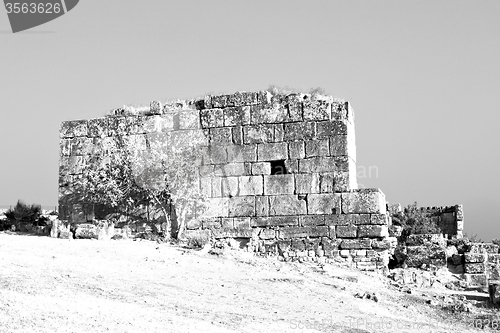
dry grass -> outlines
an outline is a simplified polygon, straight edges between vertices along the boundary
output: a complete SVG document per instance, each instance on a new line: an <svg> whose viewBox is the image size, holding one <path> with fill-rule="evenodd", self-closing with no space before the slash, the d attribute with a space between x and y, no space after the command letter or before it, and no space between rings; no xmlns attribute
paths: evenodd
<svg viewBox="0 0 500 333"><path fill-rule="evenodd" d="M243 252L228 252L218 256L206 254L169 245L145 241L124 241L66 240L0 233L0 332L226 332L438 332L467 331L461 323L454 323L446 329L433 330L389 328L377 329L361 325L356 328L347 328L343 325L372 322L383 319L408 325L442 319L442 315L426 304L419 305L393 289L386 287L387 282L374 274L364 274L339 267L284 263L274 259L254 258ZM366 292L377 292L379 302L355 298L354 294ZM317 330L298 329L308 326Z"/></svg>

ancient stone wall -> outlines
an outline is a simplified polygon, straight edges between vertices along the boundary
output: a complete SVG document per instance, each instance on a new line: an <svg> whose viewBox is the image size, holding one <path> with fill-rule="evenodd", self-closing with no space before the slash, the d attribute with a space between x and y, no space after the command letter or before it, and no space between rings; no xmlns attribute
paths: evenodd
<svg viewBox="0 0 500 333"><path fill-rule="evenodd" d="M437 225L441 230L442 233L450 238L456 236L458 239L463 237L464 220L463 205L456 205L454 206L419 207L420 211L429 214L431 218ZM403 210L400 204L390 204L389 209L392 215Z"/></svg>
<svg viewBox="0 0 500 333"><path fill-rule="evenodd" d="M210 203L207 210L190 217L187 226L186 236L210 235L218 239L232 238L240 240L249 250L279 254L287 258L299 258L303 260L339 260L352 262L353 266L362 269L373 269L387 266L389 250L395 240L388 237L389 218L386 209L385 195L378 189L357 189L354 117L349 103L337 101L328 96L302 94L274 95L263 92L239 92L232 95L208 96L204 99L162 104L152 102L149 114L131 115L117 108L112 116L95 119L64 122L61 127L60 216L73 224L93 219L93 210L81 203L72 203L68 184L85 170L87 159L104 152L95 148L108 145L112 146L116 140L130 140L141 143L146 150L150 140L158 139L158 134L163 133L162 139L171 141L172 137L197 138L201 143L199 173L199 187Z"/></svg>

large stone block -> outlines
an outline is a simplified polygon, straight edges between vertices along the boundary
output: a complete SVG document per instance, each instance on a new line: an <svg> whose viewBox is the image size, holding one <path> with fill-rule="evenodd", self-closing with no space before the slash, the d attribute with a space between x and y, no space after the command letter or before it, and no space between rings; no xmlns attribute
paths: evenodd
<svg viewBox="0 0 500 333"><path fill-rule="evenodd" d="M257 196L255 197L256 203L256 216L269 216L269 197L267 196Z"/></svg>
<svg viewBox="0 0 500 333"><path fill-rule="evenodd" d="M299 225L302 226L318 226L325 225L325 219L324 215L302 215L304 216L299 216Z"/></svg>
<svg viewBox="0 0 500 333"><path fill-rule="evenodd" d="M251 171L252 175L270 175L271 173L271 163L269 162L257 162L251 164Z"/></svg>
<svg viewBox="0 0 500 333"><path fill-rule="evenodd" d="M341 243L340 244L340 248L349 250L352 249L371 249L371 242L373 242L369 239L343 239Z"/></svg>
<svg viewBox="0 0 500 333"><path fill-rule="evenodd" d="M215 198L222 197L222 177L214 177L210 178L210 183L211 193L210 197Z"/></svg>
<svg viewBox="0 0 500 333"><path fill-rule="evenodd" d="M254 227L259 227L282 226L298 226L298 217L296 216L272 216L268 217L255 217L251 218L251 226Z"/></svg>
<svg viewBox="0 0 500 333"><path fill-rule="evenodd" d="M231 128L229 127L224 127L220 128L210 128L209 131L210 139L210 143L213 145L229 145L233 144Z"/></svg>
<svg viewBox="0 0 500 333"><path fill-rule="evenodd" d="M216 165L214 168L214 175L217 176L222 176L226 177L231 176L242 176L247 174L244 163L226 163L228 164Z"/></svg>
<svg viewBox="0 0 500 333"><path fill-rule="evenodd" d="M330 137L330 155L333 156L349 156L354 155L349 150L349 146L348 139L347 135L336 135L332 137Z"/></svg>
<svg viewBox="0 0 500 333"><path fill-rule="evenodd" d="M256 105L251 107L250 114L251 122L252 124L275 123L281 123L287 121L288 118L286 109L277 105L276 107L268 106Z"/></svg>
<svg viewBox="0 0 500 333"><path fill-rule="evenodd" d="M202 217L200 220L203 229L220 229L222 225L222 218L220 217Z"/></svg>
<svg viewBox="0 0 500 333"><path fill-rule="evenodd" d="M354 224L354 225L367 224L368 221L369 223L369 214L336 214L338 215L332 214L334 215L326 215L325 218L325 224L333 226L338 225L344 226Z"/></svg>
<svg viewBox="0 0 500 333"><path fill-rule="evenodd" d="M486 271L486 267L484 263L466 263L465 266L465 273L472 274L480 274L485 272Z"/></svg>
<svg viewBox="0 0 500 333"><path fill-rule="evenodd" d="M233 197L238 195L239 193L239 188L238 177L223 177L221 180L221 196L226 197Z"/></svg>
<svg viewBox="0 0 500 333"><path fill-rule="evenodd" d="M284 125L285 134L283 139L286 141L300 141L311 140L316 138L316 122L301 122L299 123L288 123Z"/></svg>
<svg viewBox="0 0 500 333"><path fill-rule="evenodd" d="M318 176L320 176L320 193L331 193L335 192L335 177L336 173L322 173Z"/></svg>
<svg viewBox="0 0 500 333"><path fill-rule="evenodd" d="M229 203L229 198L209 198L208 201L208 209L202 214L206 217L227 217L228 215Z"/></svg>
<svg viewBox="0 0 500 333"><path fill-rule="evenodd" d="M310 98L303 101L303 114L304 120L330 120L331 114L331 104L329 100L325 100L312 98Z"/></svg>
<svg viewBox="0 0 500 333"><path fill-rule="evenodd" d="M108 136L108 129L109 125L108 122L108 118L97 118L93 119L89 119L87 123L88 127L88 136L91 137L103 137Z"/></svg>
<svg viewBox="0 0 500 333"><path fill-rule="evenodd" d="M378 189L361 189L348 193L342 193L342 212L346 214L359 213L363 213L386 214L386 206L385 195Z"/></svg>
<svg viewBox="0 0 500 333"><path fill-rule="evenodd" d="M324 121L322 122L318 122L317 125L317 138L322 138L320 139L333 137L337 135L346 135L348 134L348 130L347 124L343 121Z"/></svg>
<svg viewBox="0 0 500 333"><path fill-rule="evenodd" d="M252 238L252 234L253 234L251 229L237 228L222 228L220 229L216 229L212 230L212 235L213 233L214 238L218 239L223 238Z"/></svg>
<svg viewBox="0 0 500 333"><path fill-rule="evenodd" d="M229 198L229 217L244 217L255 216L255 196L241 196Z"/></svg>
<svg viewBox="0 0 500 333"><path fill-rule="evenodd" d="M387 237L389 236L388 227L389 226L383 225L359 225L358 228L358 237L369 238L380 238Z"/></svg>
<svg viewBox="0 0 500 333"><path fill-rule="evenodd" d="M226 147L227 151L228 161L231 162L253 162L257 160L257 145L233 145Z"/></svg>
<svg viewBox="0 0 500 333"><path fill-rule="evenodd" d="M352 121L353 119L353 114L351 109L350 111L349 103L347 102L338 101L334 101L331 106L332 110L332 119L337 120L343 120Z"/></svg>
<svg viewBox="0 0 500 333"><path fill-rule="evenodd" d="M289 194L293 194L295 189L294 182L294 174L281 174L279 175L268 175L264 176L264 195L274 195Z"/></svg>
<svg viewBox="0 0 500 333"><path fill-rule="evenodd" d="M340 194L328 193L330 194L308 194L308 214L336 214L340 212L341 204L341 198Z"/></svg>
<svg viewBox="0 0 500 333"><path fill-rule="evenodd" d="M438 245L432 244L427 245L413 246L407 246L407 257L406 262L409 267L416 267L418 268L425 264L428 265L434 265L440 267L446 266L446 248Z"/></svg>
<svg viewBox="0 0 500 333"><path fill-rule="evenodd" d="M269 143L274 141L274 128L272 124L264 124L260 125L243 126L243 142L246 144L265 143Z"/></svg>
<svg viewBox="0 0 500 333"><path fill-rule="evenodd" d="M288 143L288 147L289 157L291 159L301 159L305 158L305 143L302 141L294 141Z"/></svg>
<svg viewBox="0 0 500 333"><path fill-rule="evenodd" d="M491 243L472 243L470 251L472 253L485 253L485 252L489 254L498 254L499 252L499 246L495 244Z"/></svg>
<svg viewBox="0 0 500 333"><path fill-rule="evenodd" d="M235 106L238 106L253 105L258 103L257 94L256 92L237 92L229 96L229 98Z"/></svg>
<svg viewBox="0 0 500 333"><path fill-rule="evenodd" d="M86 136L88 135L88 131L87 120L75 120L73 121L66 121L61 123L60 130L60 137L63 138L69 138Z"/></svg>
<svg viewBox="0 0 500 333"><path fill-rule="evenodd" d="M229 97L229 95L218 95L214 96L211 96L211 99L212 107L217 108L224 108L230 106L235 106L231 103L233 103Z"/></svg>
<svg viewBox="0 0 500 333"><path fill-rule="evenodd" d="M234 228L245 228L249 229L250 227L250 217L237 217L233 218L233 224Z"/></svg>
<svg viewBox="0 0 500 333"><path fill-rule="evenodd" d="M282 142L284 139L284 128L283 124L275 124L274 127L274 138L273 142Z"/></svg>
<svg viewBox="0 0 500 333"><path fill-rule="evenodd" d="M282 143L277 143L257 144L257 153L258 161L286 160L288 157L288 147L286 142L280 142Z"/></svg>
<svg viewBox="0 0 500 333"><path fill-rule="evenodd" d="M488 286L488 279L486 275L487 274L464 274L467 285L470 288L484 288Z"/></svg>
<svg viewBox="0 0 500 333"><path fill-rule="evenodd" d="M357 236L357 232L358 228L354 225L340 225L335 227L336 233L336 237L339 238L356 238Z"/></svg>
<svg viewBox="0 0 500 333"><path fill-rule="evenodd" d="M370 214L368 223L363 223L363 224L382 225L388 225L389 223L389 218L387 214Z"/></svg>
<svg viewBox="0 0 500 333"><path fill-rule="evenodd" d="M67 139L69 142L70 155L74 156L78 155L82 156L84 155L88 155L92 153L94 149L93 139L92 139L85 137L76 137L71 139Z"/></svg>
<svg viewBox="0 0 500 333"><path fill-rule="evenodd" d="M201 124L202 128L222 127L224 124L224 119L223 110L219 109L205 109L200 111Z"/></svg>
<svg viewBox="0 0 500 333"><path fill-rule="evenodd" d="M209 164L223 164L228 162L227 157L227 153L225 147L213 145L209 147L205 147L201 152L202 158L202 163L206 165Z"/></svg>
<svg viewBox="0 0 500 333"><path fill-rule="evenodd" d="M270 210L269 211L270 216L289 215L301 215L306 214L306 204L305 200L301 200L295 195L278 195L276 196L270 196L269 199Z"/></svg>
<svg viewBox="0 0 500 333"><path fill-rule="evenodd" d="M179 129L199 129L201 128L200 117L200 111L196 110L183 110L178 113L179 117Z"/></svg>
<svg viewBox="0 0 500 333"><path fill-rule="evenodd" d="M246 125L250 124L250 106L237 106L235 107L229 107L224 110L224 126Z"/></svg>
<svg viewBox="0 0 500 333"><path fill-rule="evenodd" d="M96 226L92 224L80 224L76 226L75 234L75 238L80 239L97 239L98 237L98 231Z"/></svg>
<svg viewBox="0 0 500 333"><path fill-rule="evenodd" d="M292 227L280 229L279 233L279 237L283 239L305 238L306 237L324 237L329 235L328 227L324 226L309 226L305 227Z"/></svg>
<svg viewBox="0 0 500 333"><path fill-rule="evenodd" d="M239 183L240 195L262 195L263 193L263 177L261 176L243 176L239 177Z"/></svg>
<svg viewBox="0 0 500 333"><path fill-rule="evenodd" d="M311 174L295 174L295 192L298 194L303 194L301 193L308 194L312 194L319 193L319 176L316 172Z"/></svg>
<svg viewBox="0 0 500 333"><path fill-rule="evenodd" d="M299 173L316 173L331 172L335 172L338 168L338 161L333 157L314 157L310 158L304 159L299 160Z"/></svg>
<svg viewBox="0 0 500 333"><path fill-rule="evenodd" d="M323 139L321 140L309 140L305 142L305 150L306 156L307 158L312 157L317 157L330 156L329 141L328 139Z"/></svg>
<svg viewBox="0 0 500 333"><path fill-rule="evenodd" d="M129 135L131 130L134 126L135 120L136 122L136 117L134 116L126 116L124 117L115 117L109 118L109 135L112 136L124 136Z"/></svg>

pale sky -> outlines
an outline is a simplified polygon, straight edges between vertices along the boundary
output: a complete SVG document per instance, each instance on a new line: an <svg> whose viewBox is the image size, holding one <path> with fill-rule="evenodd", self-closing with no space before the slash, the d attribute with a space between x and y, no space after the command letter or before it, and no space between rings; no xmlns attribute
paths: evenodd
<svg viewBox="0 0 500 333"><path fill-rule="evenodd" d="M191 98L212 94L265 89L271 84L305 90L320 86L335 97L350 101L355 111L358 173L358 182L364 186L381 188L390 203L408 204L417 201L420 206L464 205L465 232L478 234L485 241L500 237L500 196L496 188L500 183L500 0L468 1L372 1L293 1L252 1L82 0L72 11L53 21L22 33L12 34L5 9L0 9L0 206L14 205L18 199L48 206L57 206L58 189L59 125L62 121L104 116L111 109L127 104L147 105L152 100Z"/></svg>

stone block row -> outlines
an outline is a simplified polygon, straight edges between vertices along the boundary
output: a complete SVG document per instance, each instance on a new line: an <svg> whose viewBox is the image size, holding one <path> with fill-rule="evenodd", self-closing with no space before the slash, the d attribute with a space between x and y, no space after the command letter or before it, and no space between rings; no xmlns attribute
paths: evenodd
<svg viewBox="0 0 500 333"><path fill-rule="evenodd" d="M257 162L258 163L228 163L215 168L211 167L205 167L201 169L200 182L200 188L202 193L209 198L228 197L254 195L279 195L308 194L312 201L312 210L316 212L329 208L329 202L339 202L339 194L331 195L334 192L348 191L348 175L344 172L305 174L284 174L270 175L270 165ZM340 213L340 205L339 204L337 208Z"/></svg>

